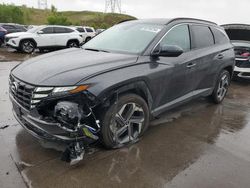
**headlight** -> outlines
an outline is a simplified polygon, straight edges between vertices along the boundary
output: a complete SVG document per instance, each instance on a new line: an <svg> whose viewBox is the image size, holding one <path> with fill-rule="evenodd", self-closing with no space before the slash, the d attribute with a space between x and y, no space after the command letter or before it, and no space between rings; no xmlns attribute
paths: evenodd
<svg viewBox="0 0 250 188"><path fill-rule="evenodd" d="M37 87L33 96L35 98L44 98L50 95L57 95L72 94L80 92L88 89L90 87L87 85L80 85L82 86L77 86L61 87Z"/></svg>
<svg viewBox="0 0 250 188"><path fill-rule="evenodd" d="M87 85L82 85L80 86L61 87L55 87L52 92L52 95L63 94L72 94L80 92L88 89L90 87Z"/></svg>

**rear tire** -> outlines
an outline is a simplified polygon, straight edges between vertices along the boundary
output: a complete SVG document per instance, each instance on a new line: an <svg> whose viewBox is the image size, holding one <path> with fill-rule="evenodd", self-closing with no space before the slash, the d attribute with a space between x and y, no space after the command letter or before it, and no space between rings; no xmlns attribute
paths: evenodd
<svg viewBox="0 0 250 188"><path fill-rule="evenodd" d="M67 44L67 47L70 48L78 48L79 46L79 42L74 40L71 40L73 41L69 41Z"/></svg>
<svg viewBox="0 0 250 188"><path fill-rule="evenodd" d="M107 109L101 118L102 127L101 128L101 134L102 142L106 148L110 149L115 148L119 148L127 144L136 142L143 134L147 130L149 123L149 110L146 102L140 96L133 94L125 94L118 98L118 100L112 103L110 107Z"/></svg>
<svg viewBox="0 0 250 188"><path fill-rule="evenodd" d="M86 43L92 39L89 37L88 36L85 40L85 44Z"/></svg>
<svg viewBox="0 0 250 188"><path fill-rule="evenodd" d="M34 52L34 51L36 47L34 42L30 40L23 40L21 43L20 47L22 51L22 52L26 53L30 53Z"/></svg>
<svg viewBox="0 0 250 188"><path fill-rule="evenodd" d="M228 91L228 88L230 84L230 74L227 70L223 70L220 74L220 75L217 81L216 85L212 94L210 97L214 103L218 104L222 102L224 99Z"/></svg>

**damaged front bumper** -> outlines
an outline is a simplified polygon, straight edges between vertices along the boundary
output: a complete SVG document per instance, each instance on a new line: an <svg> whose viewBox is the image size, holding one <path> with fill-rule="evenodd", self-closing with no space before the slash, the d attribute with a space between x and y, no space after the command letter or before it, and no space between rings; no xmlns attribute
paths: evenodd
<svg viewBox="0 0 250 188"><path fill-rule="evenodd" d="M12 95L10 95L10 98L12 102L13 106L13 112L14 116L24 129L28 131L30 134L39 139L43 139L51 141L55 141L69 143L79 141L83 141L87 144L94 141L98 139L99 138L87 129L91 128L87 125L81 125L79 128L81 129L71 130L66 128L61 125L60 123L56 122L48 122L37 117L32 116L28 110L27 110L20 104L14 99Z"/></svg>

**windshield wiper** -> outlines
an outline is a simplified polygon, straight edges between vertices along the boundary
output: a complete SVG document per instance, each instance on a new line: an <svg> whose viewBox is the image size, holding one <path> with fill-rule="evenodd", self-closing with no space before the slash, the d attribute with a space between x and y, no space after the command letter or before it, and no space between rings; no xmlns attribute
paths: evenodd
<svg viewBox="0 0 250 188"><path fill-rule="evenodd" d="M98 52L102 52L111 53L109 51L96 49L88 48L82 48L85 50L94 51Z"/></svg>

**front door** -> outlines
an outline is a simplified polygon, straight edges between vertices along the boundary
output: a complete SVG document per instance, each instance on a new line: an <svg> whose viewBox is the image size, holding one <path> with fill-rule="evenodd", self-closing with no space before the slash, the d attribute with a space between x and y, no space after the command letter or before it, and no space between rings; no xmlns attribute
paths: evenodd
<svg viewBox="0 0 250 188"><path fill-rule="evenodd" d="M37 46L40 47L48 47L55 46L55 41L54 36L53 27L47 27L40 30L44 33L37 33L35 39L37 42Z"/></svg>
<svg viewBox="0 0 250 188"><path fill-rule="evenodd" d="M196 65L193 61L192 57L190 57L191 49L189 26L186 24L181 24L183 25L178 25L169 30L167 34L163 38L159 44L160 45L175 45L181 47L184 51L184 53L177 57L158 57L157 63L170 65L166 69L165 76L164 74L162 78L160 83L162 88L161 90L162 94L160 95L159 102L158 106L163 106L169 103L173 103L174 101L178 102L178 100L183 100L183 98L187 97L192 94L193 87L194 75L196 71ZM167 80L164 79L167 78Z"/></svg>

